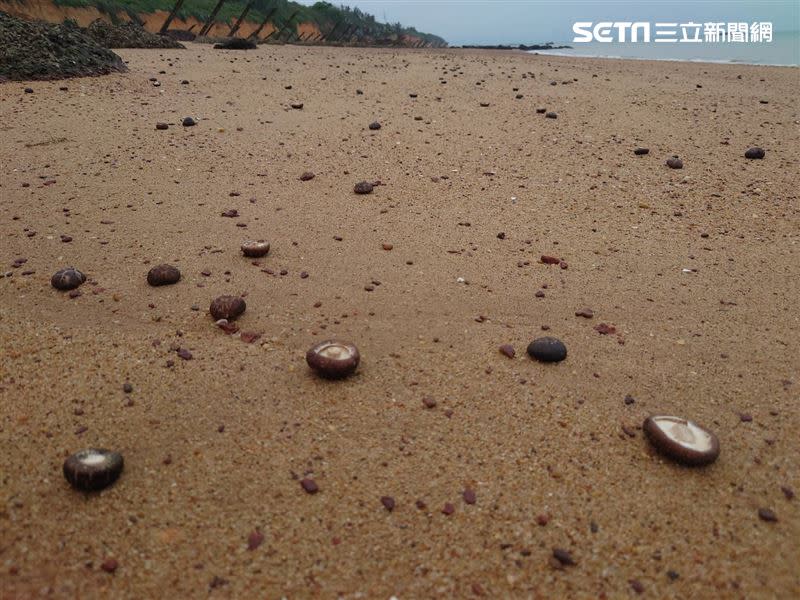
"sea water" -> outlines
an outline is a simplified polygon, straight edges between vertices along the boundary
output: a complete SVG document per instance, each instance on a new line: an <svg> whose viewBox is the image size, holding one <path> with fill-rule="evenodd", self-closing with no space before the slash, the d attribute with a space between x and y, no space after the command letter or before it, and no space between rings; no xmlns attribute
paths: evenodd
<svg viewBox="0 0 800 600"><path fill-rule="evenodd" d="M736 42L662 43L649 42L625 43L613 42L607 43L593 42L583 43L563 42L554 45L570 45L573 49L543 50L529 51L538 54L583 57L624 58L650 60L667 60L793 66L800 66L800 31L775 31L771 42L747 43Z"/></svg>

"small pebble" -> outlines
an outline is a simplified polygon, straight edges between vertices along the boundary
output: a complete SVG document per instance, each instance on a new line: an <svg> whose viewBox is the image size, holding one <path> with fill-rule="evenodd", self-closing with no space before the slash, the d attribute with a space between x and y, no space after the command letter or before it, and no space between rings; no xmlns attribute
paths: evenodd
<svg viewBox="0 0 800 600"><path fill-rule="evenodd" d="M183 127L190 127L196 125L196 122L194 118L190 117L185 117L182 122Z"/></svg>
<svg viewBox="0 0 800 600"><path fill-rule="evenodd" d="M305 478L300 481L300 483L304 491L305 491L309 494L316 494L319 490L318 486L314 480L309 478Z"/></svg>
<svg viewBox="0 0 800 600"><path fill-rule="evenodd" d="M355 184L354 189L355 194L368 194L372 192L374 188L373 184L366 181L362 181Z"/></svg>
<svg viewBox="0 0 800 600"><path fill-rule="evenodd" d="M527 353L533 358L542 362L559 362L565 359L567 355L567 348L559 339L552 337L540 337L531 342L527 348Z"/></svg>
<svg viewBox="0 0 800 600"><path fill-rule="evenodd" d="M68 267L58 271L51 277L51 286L62 291L72 290L78 287L87 280L84 274L73 267Z"/></svg>
<svg viewBox="0 0 800 600"><path fill-rule="evenodd" d="M151 268L147 275L147 281L150 286L160 286L174 284L180 280L181 276L180 270L171 265L166 264L162 264L155 267Z"/></svg>
<svg viewBox="0 0 800 600"><path fill-rule="evenodd" d="M763 159L765 156L765 152L762 148L758 147L752 147L745 151L745 158L750 159Z"/></svg>
<svg viewBox="0 0 800 600"><path fill-rule="evenodd" d="M670 168L675 169L683 169L683 163L681 159L676 156L674 156L667 159L666 163Z"/></svg>
<svg viewBox="0 0 800 600"><path fill-rule="evenodd" d="M645 155L649 154L649 149L647 148L639 147L635 149L634 150L634 154L637 155Z"/></svg>
<svg viewBox="0 0 800 600"><path fill-rule="evenodd" d="M212 301L210 306L209 311L216 322L222 319L229 321L234 320L246 311L246 304L243 298L236 296L224 295L218 297Z"/></svg>

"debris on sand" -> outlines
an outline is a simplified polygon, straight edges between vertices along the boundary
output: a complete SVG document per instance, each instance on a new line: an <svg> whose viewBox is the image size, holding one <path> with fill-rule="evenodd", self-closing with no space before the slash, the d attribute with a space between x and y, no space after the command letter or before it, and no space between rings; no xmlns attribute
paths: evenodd
<svg viewBox="0 0 800 600"><path fill-rule="evenodd" d="M185 49L183 45L171 37L158 35L145 30L142 26L132 22L117 24L113 24L101 19L95 19L85 30L86 34L93 39L101 46L105 48L170 48Z"/></svg>
<svg viewBox="0 0 800 600"><path fill-rule="evenodd" d="M126 71L127 67L119 56L99 45L71 20L58 25L22 20L0 11L0 80L41 80L98 75Z"/></svg>
<svg viewBox="0 0 800 600"><path fill-rule="evenodd" d="M214 49L237 50L246 50L257 49L257 45L255 41L243 38L230 38L214 45Z"/></svg>

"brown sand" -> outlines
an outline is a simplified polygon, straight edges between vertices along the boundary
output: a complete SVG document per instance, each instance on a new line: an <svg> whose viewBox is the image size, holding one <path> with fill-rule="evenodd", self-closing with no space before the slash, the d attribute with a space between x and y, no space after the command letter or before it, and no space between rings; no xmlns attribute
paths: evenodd
<svg viewBox="0 0 800 600"><path fill-rule="evenodd" d="M0 257L13 276L0 279L0 597L277 598L627 597L639 586L652 598L788 598L800 595L800 505L780 489L800 491L800 359L797 69L568 59L518 54L267 47L245 54L191 45L188 51L123 51L130 74L65 82L0 85ZM719 461L704 470L679 467L657 456L642 435L641 422L651 412L686 416L716 431L723 447ZM126 469L115 486L90 497L72 490L60 473L65 456L87 445L122 450ZM308 373L303 354L313 343L334 336L355 341L363 357L357 375L343 382L322 381ZM206 310L213 296L246 292L248 308L239 325L263 336L251 345L216 328ZM569 346L569 358L558 365L535 364L524 351L545 325ZM74 264L90 277L75 300L49 286L51 273ZM179 265L184 279L174 287L148 288L146 272L161 261ZM259 268L240 255L240 242L265 237L273 246ZM560 570L551 565L553 548L568 550L578 564ZM368 197L352 194L356 181L383 181ZM767 149L764 161L745 161L742 153L753 144ZM538 263L542 253L565 259L568 269ZM248 551L248 537L257 528L265 535L261 546ZM309 496L298 482L313 477L321 491ZM671 171L663 161L679 154L686 167ZM497 351L505 342L517 348L513 361ZM534 113L538 105L558 112L556 121ZM779 521L760 520L759 508L772 508ZM200 118L194 129L179 126L187 114ZM466 487L477 493L474 506L461 500ZM113 575L100 567L110 557L119 562ZM600 322L616 327L616 334L597 333ZM393 513L383 507L382 495L396 499ZM633 156L636 146L650 147L649 156ZM574 316L588 306L594 319ZM220 217L234 207L241 217Z"/></svg>

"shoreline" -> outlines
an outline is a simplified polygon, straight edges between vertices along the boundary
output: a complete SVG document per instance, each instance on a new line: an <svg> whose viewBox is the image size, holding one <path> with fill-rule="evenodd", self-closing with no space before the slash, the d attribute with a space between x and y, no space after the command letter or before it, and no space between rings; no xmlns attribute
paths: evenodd
<svg viewBox="0 0 800 600"><path fill-rule="evenodd" d="M608 55L580 54L568 53L561 51L548 51L520 51L530 54L535 54L545 56L556 56L572 58L627 60L642 61L668 62L691 63L702 63L726 65L739 65L773 67L777 67L800 68L799 64L749 62L733 60L725 60L721 59L717 60L700 58L696 59L672 58L634 57L630 56Z"/></svg>

